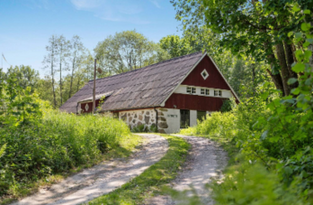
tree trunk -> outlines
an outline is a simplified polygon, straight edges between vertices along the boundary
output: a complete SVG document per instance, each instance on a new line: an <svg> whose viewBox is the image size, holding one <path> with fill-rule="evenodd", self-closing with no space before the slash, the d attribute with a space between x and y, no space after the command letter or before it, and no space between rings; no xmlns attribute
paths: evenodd
<svg viewBox="0 0 313 205"><path fill-rule="evenodd" d="M254 97L256 93L256 89L255 76L256 78L255 67L257 65L253 64L252 65L252 80L253 88L252 89Z"/></svg>
<svg viewBox="0 0 313 205"><path fill-rule="evenodd" d="M313 44L310 44L308 47L308 51L309 49L312 53L312 55L309 60L309 64L311 68L311 72L313 72Z"/></svg>
<svg viewBox="0 0 313 205"><path fill-rule="evenodd" d="M60 96L61 100L60 98L61 104L62 105L63 104L62 101L62 62L61 58L63 57L60 57Z"/></svg>
<svg viewBox="0 0 313 205"><path fill-rule="evenodd" d="M284 42L285 54L286 55L287 63L288 68L289 76L297 79L298 78L297 73L296 74L293 70L292 72L292 65L295 61L293 53L292 45L288 44L285 40ZM295 83L291 85L289 85L291 89L298 87L298 82Z"/></svg>
<svg viewBox="0 0 313 205"><path fill-rule="evenodd" d="M53 96L54 108L56 108L57 107L56 98L55 90L54 85L54 49L55 43L54 38L53 36L51 47L52 50L50 51L52 52L51 57L51 70L52 86Z"/></svg>
<svg viewBox="0 0 313 205"><path fill-rule="evenodd" d="M281 43L280 43L275 46L276 48L277 58L278 58L281 70L282 80L283 87L285 96L287 96L289 95L291 90L291 86L289 85L288 84L288 79L291 77L289 71L287 64L284 48L283 44Z"/></svg>
<svg viewBox="0 0 313 205"><path fill-rule="evenodd" d="M268 72L271 77L273 82L274 82L275 86L277 89L282 91L283 96L285 95L284 86L283 88L282 78L279 72L275 74L273 74L269 69L265 70ZM272 69L273 67L274 63L276 59L275 58L275 57L271 48L270 49L266 43L264 43L265 50L268 50L272 53L268 54L268 63L269 61Z"/></svg>
<svg viewBox="0 0 313 205"><path fill-rule="evenodd" d="M72 72L70 84L69 97L70 99L72 92L72 90L73 78L75 66L75 56L73 59Z"/></svg>

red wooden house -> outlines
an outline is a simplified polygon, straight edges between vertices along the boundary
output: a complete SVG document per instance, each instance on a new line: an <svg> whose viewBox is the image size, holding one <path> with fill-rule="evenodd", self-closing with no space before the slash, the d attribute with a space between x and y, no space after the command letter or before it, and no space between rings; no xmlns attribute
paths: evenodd
<svg viewBox="0 0 313 205"><path fill-rule="evenodd" d="M192 54L168 60L139 69L116 75L96 80L96 106L100 107L99 112L109 112L127 123L132 128L136 126L143 125L149 128L152 126L157 126L159 132L164 132L169 133L178 132L180 128L196 125L197 120L209 113L219 111L224 101L234 97L238 104L239 99L214 62L207 53L196 52ZM87 113L92 111L92 93L93 81L89 81L86 85L65 103L61 106L60 110L73 113L78 113L82 112ZM100 105L99 100L104 97L104 100Z"/></svg>

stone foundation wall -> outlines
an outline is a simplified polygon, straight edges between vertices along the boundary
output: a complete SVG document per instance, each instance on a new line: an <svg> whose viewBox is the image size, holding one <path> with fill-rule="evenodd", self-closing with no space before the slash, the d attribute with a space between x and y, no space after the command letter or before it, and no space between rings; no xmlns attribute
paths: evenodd
<svg viewBox="0 0 313 205"><path fill-rule="evenodd" d="M134 129L132 128L142 125L146 126L144 127L149 130L152 125L155 126L156 126L156 121L155 111L152 109L145 109L143 110L125 111L121 111L119 114L119 118L125 122L130 126L130 129Z"/></svg>

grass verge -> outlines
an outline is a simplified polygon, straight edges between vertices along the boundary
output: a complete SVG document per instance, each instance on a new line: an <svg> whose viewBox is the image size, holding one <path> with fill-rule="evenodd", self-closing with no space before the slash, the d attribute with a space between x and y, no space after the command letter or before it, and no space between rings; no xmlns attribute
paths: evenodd
<svg viewBox="0 0 313 205"><path fill-rule="evenodd" d="M88 162L79 166L70 169L64 172L57 174L51 175L47 177L41 179L35 182L28 183L16 189L15 192L10 195L4 196L0 198L0 205L3 205L11 203L17 200L38 192L39 188L48 187L61 181L67 177L77 173L81 171L81 170L85 168L89 168L100 163L105 160L110 160L116 158L125 158L129 157L132 152L143 142L143 138L141 136L130 134L124 138L119 144L120 145L110 149L100 157L95 160L88 161Z"/></svg>
<svg viewBox="0 0 313 205"><path fill-rule="evenodd" d="M94 205L98 204L115 205L129 205L142 204L144 200L151 197L155 195L163 194L162 187L166 185L176 177L177 173L181 167L184 162L186 158L187 153L190 146L184 139L178 137L167 135L161 135L168 140L169 148L167 152L163 158L158 162L151 166L140 175L136 177L129 182L123 185L121 188L117 189L110 193L102 196L89 202L89 204Z"/></svg>

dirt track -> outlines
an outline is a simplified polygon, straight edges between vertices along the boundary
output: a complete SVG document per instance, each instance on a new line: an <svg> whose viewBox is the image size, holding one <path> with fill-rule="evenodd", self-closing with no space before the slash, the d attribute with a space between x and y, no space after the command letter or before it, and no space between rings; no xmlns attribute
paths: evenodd
<svg viewBox="0 0 313 205"><path fill-rule="evenodd" d="M188 157L181 171L176 179L172 183L172 187L176 190L180 191L189 190L193 187L197 194L200 198L203 204L212 205L214 204L207 189L205 189L205 185L211 181L210 177L216 177L221 175L221 170L226 166L227 162L227 154L219 146L208 139L204 138L189 136L177 135L187 140L192 146L191 150L189 152ZM174 201L168 196L157 196L147 201L145 204L154 205L171 205L178 204L180 201ZM192 196L192 191L187 191L187 196Z"/></svg>
<svg viewBox="0 0 313 205"><path fill-rule="evenodd" d="M133 178L141 174L142 172L162 158L168 149L168 143L166 139L160 136L143 134L143 136L148 140L143 144L142 149L135 153L126 161L122 159L117 159L104 163L83 171L75 175L68 178L62 182L54 185L48 189L42 189L37 193L20 201L11 205L40 205L44 204L57 205L55 204L64 205L71 205L84 203L102 195L108 193L124 184Z"/></svg>

